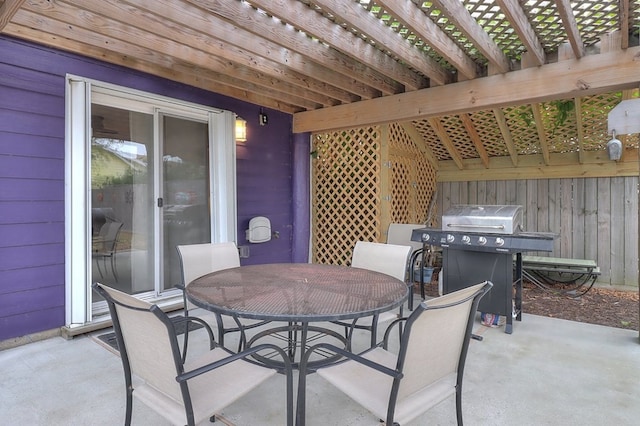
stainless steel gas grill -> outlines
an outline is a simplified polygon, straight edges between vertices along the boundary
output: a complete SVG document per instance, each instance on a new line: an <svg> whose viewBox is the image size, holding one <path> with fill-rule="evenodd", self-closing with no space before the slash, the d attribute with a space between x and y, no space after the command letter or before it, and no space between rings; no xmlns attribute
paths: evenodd
<svg viewBox="0 0 640 426"><path fill-rule="evenodd" d="M443 263L443 293L449 293L485 280L492 281L495 287L480 300L479 311L506 316L505 332L511 334L513 329L512 322L514 317L520 321L522 312L522 253L534 251L553 251L554 233L523 232L523 206L511 205L455 205L442 216L442 229L429 228L415 229L412 234L412 241L422 242L425 250L429 245L442 247ZM422 293L424 299L424 287Z"/></svg>

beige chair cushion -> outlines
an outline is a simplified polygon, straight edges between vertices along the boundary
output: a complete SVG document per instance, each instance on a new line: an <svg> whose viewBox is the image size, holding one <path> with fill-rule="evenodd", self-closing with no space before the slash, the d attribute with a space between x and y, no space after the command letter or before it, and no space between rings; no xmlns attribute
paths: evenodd
<svg viewBox="0 0 640 426"><path fill-rule="evenodd" d="M275 370L269 369L241 360L224 366L194 378L188 382L196 424L210 417L246 394L258 385L276 374ZM133 394L137 399L160 413L173 424L186 424L185 412L181 400L174 399L149 384L137 385ZM185 365L185 372L226 357L230 354L222 349L218 348L205 354L201 357Z"/></svg>

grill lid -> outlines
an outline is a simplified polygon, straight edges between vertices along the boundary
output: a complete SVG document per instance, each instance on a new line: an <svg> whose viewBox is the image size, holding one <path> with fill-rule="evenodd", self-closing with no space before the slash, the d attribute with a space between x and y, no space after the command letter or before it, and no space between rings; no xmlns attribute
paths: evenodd
<svg viewBox="0 0 640 426"><path fill-rule="evenodd" d="M496 234L514 234L523 231L523 210L522 206L516 205L454 205L443 214L442 219L442 230L454 231L481 232Z"/></svg>

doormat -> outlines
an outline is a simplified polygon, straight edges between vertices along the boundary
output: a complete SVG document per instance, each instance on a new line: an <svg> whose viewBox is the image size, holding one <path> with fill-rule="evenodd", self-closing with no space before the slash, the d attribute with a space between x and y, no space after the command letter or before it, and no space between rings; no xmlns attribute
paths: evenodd
<svg viewBox="0 0 640 426"><path fill-rule="evenodd" d="M108 333L97 336L98 339L102 341L115 350L119 351L118 343L116 337L115 332ZM179 322L175 320L182 317L175 317L170 319L174 322L174 326L176 331L176 335L184 334L186 330L186 322L181 321ZM202 324L191 322L189 322L189 331L197 330L204 327Z"/></svg>

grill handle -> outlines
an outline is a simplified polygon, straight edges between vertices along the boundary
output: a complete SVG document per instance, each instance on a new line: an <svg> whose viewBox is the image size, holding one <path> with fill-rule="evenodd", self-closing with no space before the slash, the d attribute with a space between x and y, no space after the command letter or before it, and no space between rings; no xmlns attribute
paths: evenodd
<svg viewBox="0 0 640 426"><path fill-rule="evenodd" d="M488 225L466 224L447 224L447 227L467 228L478 229L505 229L505 225Z"/></svg>

